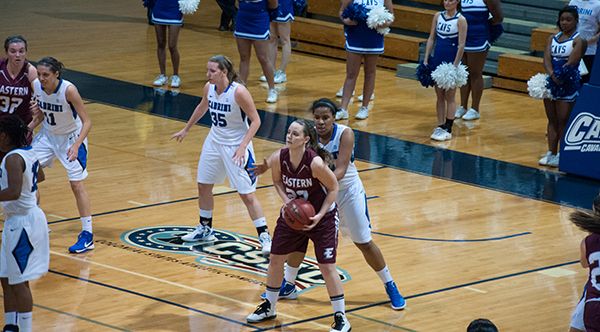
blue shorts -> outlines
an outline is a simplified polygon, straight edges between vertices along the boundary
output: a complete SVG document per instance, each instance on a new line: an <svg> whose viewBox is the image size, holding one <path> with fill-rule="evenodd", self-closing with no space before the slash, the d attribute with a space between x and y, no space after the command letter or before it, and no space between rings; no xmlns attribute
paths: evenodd
<svg viewBox="0 0 600 332"><path fill-rule="evenodd" d="M357 25L352 26L346 25L344 27L344 31L346 39L345 48L348 52L363 54L380 54L384 53L384 36L373 29L369 28L365 22L361 22Z"/></svg>
<svg viewBox="0 0 600 332"><path fill-rule="evenodd" d="M183 14L180 12L178 0L157 0L154 5L152 9L152 14L151 19L152 23L159 25L183 25Z"/></svg>

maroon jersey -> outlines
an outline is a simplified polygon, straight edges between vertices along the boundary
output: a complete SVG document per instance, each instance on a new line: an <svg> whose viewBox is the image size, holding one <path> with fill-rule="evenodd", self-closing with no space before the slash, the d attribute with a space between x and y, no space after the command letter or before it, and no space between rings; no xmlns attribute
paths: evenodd
<svg viewBox="0 0 600 332"><path fill-rule="evenodd" d="M280 152L281 178L286 191L287 196L291 199L302 198L309 201L314 207L316 212L320 211L323 203L327 195L327 191L318 179L314 178L312 174L311 163L318 154L311 149L306 149L301 161L296 169L291 165L289 148L283 148Z"/></svg>
<svg viewBox="0 0 600 332"><path fill-rule="evenodd" d="M25 124L29 124L32 119L32 115L29 109L30 105L30 101L33 93L30 81L27 75L29 63L26 63L14 79L10 75L7 68L8 62L8 58L0 62L0 116L7 114L15 114L24 121Z"/></svg>
<svg viewBox="0 0 600 332"><path fill-rule="evenodd" d="M589 264L589 276L586 288L587 289L586 300L593 299L600 299L600 234L593 233L585 238L586 254L586 258Z"/></svg>

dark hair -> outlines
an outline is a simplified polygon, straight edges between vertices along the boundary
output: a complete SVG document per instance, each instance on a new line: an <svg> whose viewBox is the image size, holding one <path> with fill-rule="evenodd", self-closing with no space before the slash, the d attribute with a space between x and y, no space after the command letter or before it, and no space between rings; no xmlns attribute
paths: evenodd
<svg viewBox="0 0 600 332"><path fill-rule="evenodd" d="M559 11L559 12L556 24L559 30L563 31L562 30L560 26L560 17L561 17L563 13L568 13L572 14L574 18L577 23L579 22L579 19L578 6L569 5L564 7Z"/></svg>
<svg viewBox="0 0 600 332"><path fill-rule="evenodd" d="M489 320L484 318L480 318L472 321L467 328L467 332L498 332L498 330L496 326Z"/></svg>
<svg viewBox="0 0 600 332"><path fill-rule="evenodd" d="M570 214L570 220L578 227L583 230L591 233L595 233L600 234L600 195L595 197L593 204L593 212L591 213L586 212L582 211L576 211Z"/></svg>
<svg viewBox="0 0 600 332"><path fill-rule="evenodd" d="M38 61L37 65L40 66L45 66L49 68L51 72L56 73L58 73L58 77L60 78L61 74L64 69L64 65L59 61L56 59L52 57L45 57Z"/></svg>
<svg viewBox="0 0 600 332"><path fill-rule="evenodd" d="M24 43L25 45L25 49L27 52L27 42L25 38L23 36L19 35L13 35L15 36L10 36L5 39L4 46L6 52L7 52L10 44L15 43Z"/></svg>
<svg viewBox="0 0 600 332"><path fill-rule="evenodd" d="M310 108L311 112L314 114L315 110L320 107L324 107L329 108L333 116L335 116L335 115L338 110L338 108L336 104L331 100L327 98L322 98L313 102Z"/></svg>
<svg viewBox="0 0 600 332"><path fill-rule="evenodd" d="M462 1L461 0L457 0L457 12L460 12L462 9L461 5ZM443 7L444 3L444 0L441 0L440 2L440 6L441 4Z"/></svg>
<svg viewBox="0 0 600 332"><path fill-rule="evenodd" d="M12 145L18 148L29 145L27 143L27 136L29 130L22 120L17 116L13 114L11 114L0 117L0 133L6 133L10 139Z"/></svg>
<svg viewBox="0 0 600 332"><path fill-rule="evenodd" d="M223 71L223 70L227 70L227 77L230 83L231 82L238 81L238 75L234 68L232 61L226 56L222 55L215 55L215 56L210 57L209 62L213 62L218 64L218 68Z"/></svg>
<svg viewBox="0 0 600 332"><path fill-rule="evenodd" d="M334 160L330 152L321 147L318 142L318 138L315 126L313 122L308 120L302 119L298 119L294 121L302 126L304 135L309 137L309 141L306 143L306 148L310 148L316 152L331 169L334 164Z"/></svg>

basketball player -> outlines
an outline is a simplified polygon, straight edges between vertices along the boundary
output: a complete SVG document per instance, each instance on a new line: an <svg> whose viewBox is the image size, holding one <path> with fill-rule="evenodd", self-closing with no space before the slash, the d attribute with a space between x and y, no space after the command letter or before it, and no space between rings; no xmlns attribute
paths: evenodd
<svg viewBox="0 0 600 332"><path fill-rule="evenodd" d="M247 168L254 163L254 155L253 146L251 141L260 126L261 122L253 100L248 90L237 81L238 77L229 58L222 55L217 55L210 58L207 65L207 74L208 81L204 88L203 97L183 129L171 136L179 142L183 141L189 131L208 110L212 120L212 126L203 146L198 165L197 179L199 196L200 222L194 231L182 237L183 241L211 241L216 238L213 234L212 221L214 202L212 191L214 184L222 183L227 175L231 187L237 190L250 215L257 230L263 254L268 255L271 247L271 242L262 208L255 194L257 179L256 175Z"/></svg>
<svg viewBox="0 0 600 332"><path fill-rule="evenodd" d="M341 0L341 7L339 11L340 18L344 24L344 31L346 39L345 45L347 58L346 67L346 76L342 92L342 104L340 110L336 116L336 120L344 119L348 119L348 106L354 90L362 62L364 62L364 81L362 105L355 116L356 119L362 120L367 118L369 114L368 106L373 95L375 85L376 71L376 66L379 54L383 54L384 50L384 36L380 34L374 29L369 28L365 22L357 22L341 16L346 7L350 5L352 2L365 5L369 10L379 6L384 7L393 14L393 7L392 0L375 1L355 0ZM388 22L380 27L390 26L393 22Z"/></svg>
<svg viewBox="0 0 600 332"><path fill-rule="evenodd" d="M88 150L87 137L91 128L91 120L87 113L82 99L76 87L70 82L61 78L61 74L64 67L62 63L53 57L43 57L37 64L38 79L34 81L34 92L43 115L42 128L34 138L32 145L42 167L50 166L54 159L58 159L66 169L71 188L75 197L82 224L82 230L75 244L68 248L70 253L82 253L94 249L91 209L89 197L83 182L88 176L87 168Z"/></svg>
<svg viewBox="0 0 600 332"><path fill-rule="evenodd" d="M37 77L37 72L34 66L29 63L26 58L27 54L27 42L24 37L18 35L7 37L4 43L4 47L6 54L6 59L0 60L0 116L11 114L16 114L27 125L30 130L28 136L28 144L31 144L34 123L32 116L34 111L38 111L36 102L32 102L33 90L32 83Z"/></svg>
<svg viewBox="0 0 600 332"><path fill-rule="evenodd" d="M0 280L2 285L5 317L5 325L3 331L15 331L28 332L32 331L32 310L33 302L29 281L37 279L47 273L49 266L49 245L47 221L43 211L38 207L36 197L37 183L44 180L44 173L39 167L39 163L36 155L26 141L28 130L27 126L15 115L0 117L0 149L7 154L1 162L0 183L0 197L6 218L2 235L2 241L0 253Z"/></svg>
<svg viewBox="0 0 600 332"><path fill-rule="evenodd" d="M469 72L467 84L460 88L461 106L457 108L455 115L456 119L462 119L468 121L480 119L480 102L483 92L483 70L489 49L491 46L489 42L490 36L489 20L491 20L491 24L499 24L503 21L503 17L500 0L461 0L461 13L466 18L468 25L466 43L462 60L462 63L467 66ZM468 108L469 94L472 98L470 109Z"/></svg>
<svg viewBox="0 0 600 332"><path fill-rule="evenodd" d="M330 159L329 153L318 146L317 135L313 124L303 120L297 120L288 127L285 147L272 154L262 165L258 165L257 169L265 170L271 167L274 187L285 205L295 198L303 198L312 204L317 212L310 225L305 225L303 230L294 230L287 225L281 213L277 221L268 270L266 293L266 298L253 313L247 316L247 322L254 323L265 321L276 317L276 304L278 299L279 287L283 278L284 263L288 254L295 252L306 253L309 239L313 241L318 263L334 310L334 322L330 331L350 331L351 327L345 315L345 304L342 285L335 264L336 259L338 220L335 201L338 191L338 185L335 174L331 171L323 158Z"/></svg>
<svg viewBox="0 0 600 332"><path fill-rule="evenodd" d="M588 280L586 284L585 305L583 313L583 318L586 332L596 332L600 331L600 194L594 199L593 206L593 213L589 213L581 211L573 212L570 217L571 221L582 230L590 233L587 237L582 240L580 247L580 262L583 267L589 269Z"/></svg>

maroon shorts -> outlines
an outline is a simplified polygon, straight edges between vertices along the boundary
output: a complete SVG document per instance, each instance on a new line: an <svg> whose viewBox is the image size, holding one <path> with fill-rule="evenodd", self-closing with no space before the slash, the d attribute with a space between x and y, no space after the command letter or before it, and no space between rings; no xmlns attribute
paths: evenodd
<svg viewBox="0 0 600 332"><path fill-rule="evenodd" d="M278 218L272 241L271 253L277 255L286 255L293 252L302 252L306 253L309 238L313 242L315 249L315 255L319 263L324 264L332 264L336 262L337 244L338 226L339 220L337 214L337 209L326 213L317 226L308 232L295 230L287 226L281 214Z"/></svg>
<svg viewBox="0 0 600 332"><path fill-rule="evenodd" d="M585 305L584 314L584 322L586 331L591 332L600 332L600 301L587 301Z"/></svg>

